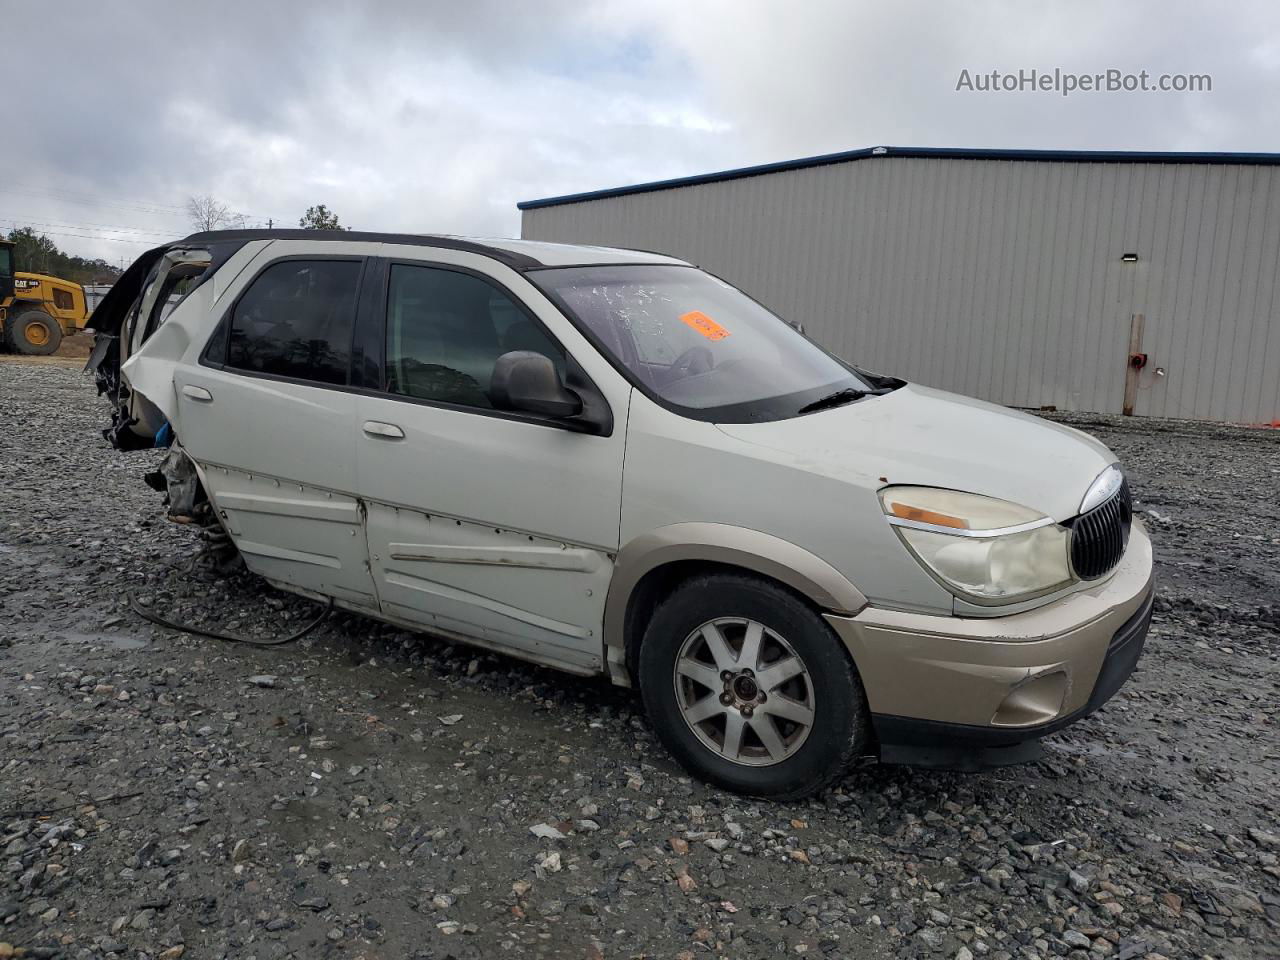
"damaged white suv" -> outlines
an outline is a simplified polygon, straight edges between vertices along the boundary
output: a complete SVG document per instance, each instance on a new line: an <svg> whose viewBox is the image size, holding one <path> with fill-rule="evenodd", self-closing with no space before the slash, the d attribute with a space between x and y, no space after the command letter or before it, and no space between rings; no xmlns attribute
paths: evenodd
<svg viewBox="0 0 1280 960"><path fill-rule="evenodd" d="M631 251L516 241L309 231L236 231L199 234L144 254L117 283L91 319L99 339L90 365L117 406L109 436L122 447L174 444L163 474L173 516L214 528L254 572L286 590L411 628L638 688L662 741L691 772L728 788L762 796L801 797L838 778L856 757L969 767L1033 757L1037 738L1094 711L1127 679L1144 645L1152 604L1152 553L1114 455L1087 435L992 405L865 372L832 356L735 288L677 259Z"/></svg>

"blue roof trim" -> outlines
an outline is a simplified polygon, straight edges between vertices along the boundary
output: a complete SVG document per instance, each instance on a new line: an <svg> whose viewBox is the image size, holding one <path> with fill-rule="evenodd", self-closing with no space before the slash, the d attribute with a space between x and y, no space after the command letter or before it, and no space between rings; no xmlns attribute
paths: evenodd
<svg viewBox="0 0 1280 960"><path fill-rule="evenodd" d="M1248 165L1280 165L1280 154L1255 152L1100 151L1076 150L986 149L877 146L709 173L521 202L517 203L517 209L525 210L725 181L879 157L950 159L1017 160L1051 162L1116 163L1170 163Z"/></svg>

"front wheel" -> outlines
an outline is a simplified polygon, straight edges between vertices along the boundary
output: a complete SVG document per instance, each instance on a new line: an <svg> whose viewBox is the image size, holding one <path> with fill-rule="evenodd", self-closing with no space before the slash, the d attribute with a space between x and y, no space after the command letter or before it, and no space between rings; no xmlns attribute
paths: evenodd
<svg viewBox="0 0 1280 960"><path fill-rule="evenodd" d="M841 777L869 743L869 719L864 692L851 660L830 628L799 597L768 581L734 573L699 577L682 584L657 608L645 632L638 660L641 691L647 712L661 740L688 771L699 777L736 792L778 799L794 799L810 795Z"/></svg>
<svg viewBox="0 0 1280 960"><path fill-rule="evenodd" d="M58 348L62 339L62 331L59 321L38 309L23 312L15 316L11 315L6 319L5 340L10 349L19 354L40 356L53 354Z"/></svg>

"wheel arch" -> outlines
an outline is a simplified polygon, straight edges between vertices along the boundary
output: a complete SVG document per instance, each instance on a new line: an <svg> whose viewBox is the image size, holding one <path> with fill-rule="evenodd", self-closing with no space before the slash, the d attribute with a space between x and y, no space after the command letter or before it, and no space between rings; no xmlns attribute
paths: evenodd
<svg viewBox="0 0 1280 960"><path fill-rule="evenodd" d="M819 611L853 615L867 605L866 597L838 570L808 550L770 534L728 524L691 522L668 525L634 539L620 549L604 605L604 654L612 682L629 687L640 636L656 603L678 583L697 573L706 573L709 567L756 574L787 587L812 603Z"/></svg>

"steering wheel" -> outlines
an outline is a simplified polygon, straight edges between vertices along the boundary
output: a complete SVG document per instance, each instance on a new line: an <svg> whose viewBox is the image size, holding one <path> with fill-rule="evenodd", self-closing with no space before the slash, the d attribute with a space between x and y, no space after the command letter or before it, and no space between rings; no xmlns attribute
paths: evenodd
<svg viewBox="0 0 1280 960"><path fill-rule="evenodd" d="M714 356L708 347L695 345L682 352L672 363L669 369L672 381L708 372L715 366Z"/></svg>

